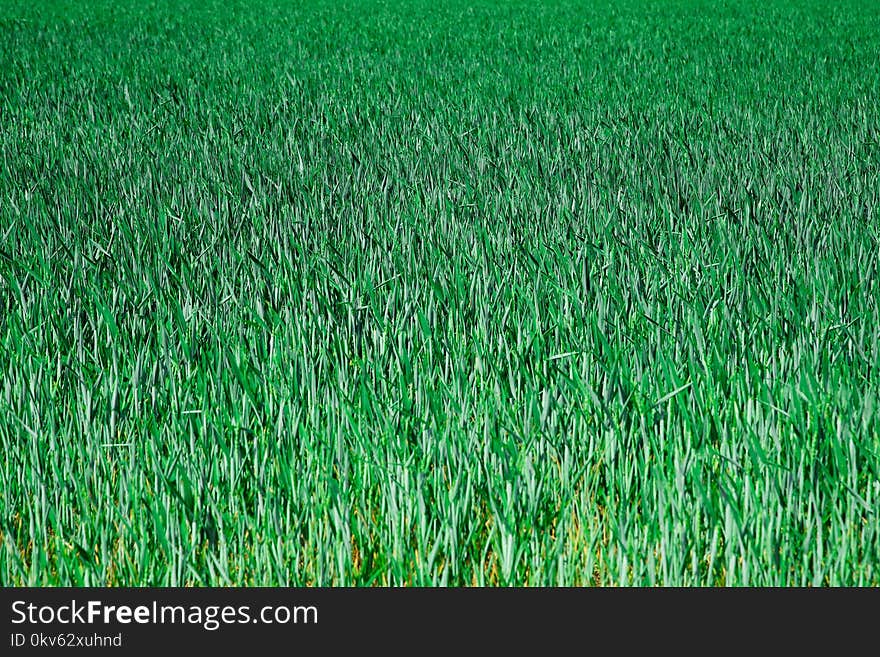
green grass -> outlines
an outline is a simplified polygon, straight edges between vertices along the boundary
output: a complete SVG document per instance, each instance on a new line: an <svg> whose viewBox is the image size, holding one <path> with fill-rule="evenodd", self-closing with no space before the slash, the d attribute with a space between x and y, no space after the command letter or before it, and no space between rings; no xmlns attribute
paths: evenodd
<svg viewBox="0 0 880 657"><path fill-rule="evenodd" d="M880 575L880 5L872 1L623 2L414 0L137 2L20 0L0 7L0 583L6 585L879 585Z"/></svg>

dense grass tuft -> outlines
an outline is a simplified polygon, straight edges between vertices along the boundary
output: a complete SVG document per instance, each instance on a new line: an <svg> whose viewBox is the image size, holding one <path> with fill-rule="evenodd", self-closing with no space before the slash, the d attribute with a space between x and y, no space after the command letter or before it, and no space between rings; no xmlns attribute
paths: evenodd
<svg viewBox="0 0 880 657"><path fill-rule="evenodd" d="M21 2L0 9L0 584L454 585L566 584L880 585L880 104L880 6L875 2L622 2L381 1Z"/></svg>

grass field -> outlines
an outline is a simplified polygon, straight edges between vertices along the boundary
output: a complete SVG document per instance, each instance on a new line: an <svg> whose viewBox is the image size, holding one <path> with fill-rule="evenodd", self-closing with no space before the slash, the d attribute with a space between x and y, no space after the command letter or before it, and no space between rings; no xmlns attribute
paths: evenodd
<svg viewBox="0 0 880 657"><path fill-rule="evenodd" d="M623 2L414 0L141 2L14 0L0 6L0 579L3 585L879 585L880 568L880 4L870 1Z"/></svg>

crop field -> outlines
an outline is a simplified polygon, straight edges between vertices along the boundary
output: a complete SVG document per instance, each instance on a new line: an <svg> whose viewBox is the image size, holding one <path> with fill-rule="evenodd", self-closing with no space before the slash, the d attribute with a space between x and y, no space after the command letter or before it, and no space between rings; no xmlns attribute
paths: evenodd
<svg viewBox="0 0 880 657"><path fill-rule="evenodd" d="M623 1L307 0L220 1L5 0L0 12L0 585L478 585L880 585L880 3L868 0Z"/></svg>

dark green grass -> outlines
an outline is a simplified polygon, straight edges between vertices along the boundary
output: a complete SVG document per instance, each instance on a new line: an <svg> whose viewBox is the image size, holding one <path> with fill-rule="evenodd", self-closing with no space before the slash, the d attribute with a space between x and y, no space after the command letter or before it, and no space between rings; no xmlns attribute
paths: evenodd
<svg viewBox="0 0 880 657"><path fill-rule="evenodd" d="M314 2L3 2L0 20L0 584L220 584L539 584L880 585L880 322L878 272L880 249L880 5L874 2L626 2L467 2L463 0Z"/></svg>

